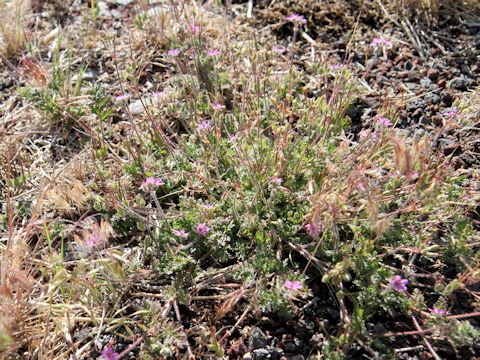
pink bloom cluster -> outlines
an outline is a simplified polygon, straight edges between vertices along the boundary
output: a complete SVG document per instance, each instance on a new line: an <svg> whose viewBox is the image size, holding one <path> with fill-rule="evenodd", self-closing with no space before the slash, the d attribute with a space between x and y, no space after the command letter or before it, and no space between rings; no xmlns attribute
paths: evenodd
<svg viewBox="0 0 480 360"><path fill-rule="evenodd" d="M205 237L206 237L209 232L210 232L210 228L204 223L202 223L197 225L197 232L200 236Z"/></svg>
<svg viewBox="0 0 480 360"><path fill-rule="evenodd" d="M460 111L457 109L453 108L453 109L446 111L445 111L441 114L448 117L452 116L456 116L460 114Z"/></svg>
<svg viewBox="0 0 480 360"><path fill-rule="evenodd" d="M297 13L293 13L286 17L286 20L296 23L302 24L306 24L307 22L307 21L304 16L300 15Z"/></svg>
<svg viewBox="0 0 480 360"><path fill-rule="evenodd" d="M287 279L285 282L284 287L288 290L293 291L297 291L303 288L303 286L301 282L299 281L292 281Z"/></svg>
<svg viewBox="0 0 480 360"><path fill-rule="evenodd" d="M130 94L126 93L120 95L115 97L115 100L120 101L129 99L131 96Z"/></svg>
<svg viewBox="0 0 480 360"><path fill-rule="evenodd" d="M175 48L173 49L168 50L167 54L172 57L177 57L180 53L180 49Z"/></svg>
<svg viewBox="0 0 480 360"><path fill-rule="evenodd" d="M162 178L148 177L144 180L144 181L139 188L139 189L144 190L151 190L155 187L160 186L165 184Z"/></svg>
<svg viewBox="0 0 480 360"><path fill-rule="evenodd" d="M199 130L207 130L211 128L211 122L207 120L203 120L199 122L198 127Z"/></svg>
<svg viewBox="0 0 480 360"><path fill-rule="evenodd" d="M407 287L405 286L410 282L406 279L404 279L399 275L395 275L391 281L391 284L395 291L396 290L398 292L405 292L407 291Z"/></svg>
<svg viewBox="0 0 480 360"><path fill-rule="evenodd" d="M173 230L173 233L177 236L183 239L184 239L188 238L189 234L189 233L182 229L178 230Z"/></svg>
<svg viewBox="0 0 480 360"><path fill-rule="evenodd" d="M382 126L387 127L389 127L393 125L394 124L390 121L391 120L382 116L379 116L377 119L377 123Z"/></svg>
<svg viewBox="0 0 480 360"><path fill-rule="evenodd" d="M359 132L360 139L363 140L361 141L365 140L370 137L370 138L375 139L377 138L377 134L371 131L372 130L366 130L364 129Z"/></svg>
<svg viewBox="0 0 480 360"><path fill-rule="evenodd" d="M408 174L407 175L408 180L414 180L416 179L421 175L417 172L413 171Z"/></svg>
<svg viewBox="0 0 480 360"><path fill-rule="evenodd" d="M195 35L199 33L200 31L200 26L196 25L192 23L188 25L191 32Z"/></svg>
<svg viewBox="0 0 480 360"><path fill-rule="evenodd" d="M389 40L384 37L374 37L371 43L370 44L371 47L382 46L391 46L393 43Z"/></svg>
<svg viewBox="0 0 480 360"><path fill-rule="evenodd" d="M97 246L101 243L102 239L101 235L98 232L94 231L93 231L87 239L86 242L87 246L92 247L90 248Z"/></svg>
<svg viewBox="0 0 480 360"><path fill-rule="evenodd" d="M219 110L225 108L225 105L224 105L220 103L211 103L211 105L212 109L217 110Z"/></svg>
<svg viewBox="0 0 480 360"><path fill-rule="evenodd" d="M321 226L317 224L312 222L305 225L305 228L309 236L313 238L318 238L321 230Z"/></svg>
<svg viewBox="0 0 480 360"><path fill-rule="evenodd" d="M101 352L101 355L104 360L117 360L119 356L119 353L115 352L110 345Z"/></svg>
<svg viewBox="0 0 480 360"><path fill-rule="evenodd" d="M277 185L281 185L283 183L283 179L279 177L273 177L271 181L273 183Z"/></svg>
<svg viewBox="0 0 480 360"><path fill-rule="evenodd" d="M208 56L213 57L217 56L221 54L220 50L216 49L212 49L207 52L207 54Z"/></svg>
<svg viewBox="0 0 480 360"><path fill-rule="evenodd" d="M285 47L281 46L273 46L272 49L273 52L280 54L285 52L286 51Z"/></svg>
<svg viewBox="0 0 480 360"><path fill-rule="evenodd" d="M434 308L432 309L428 309L433 313L439 315L446 315L447 313L447 311L443 309L438 308Z"/></svg>

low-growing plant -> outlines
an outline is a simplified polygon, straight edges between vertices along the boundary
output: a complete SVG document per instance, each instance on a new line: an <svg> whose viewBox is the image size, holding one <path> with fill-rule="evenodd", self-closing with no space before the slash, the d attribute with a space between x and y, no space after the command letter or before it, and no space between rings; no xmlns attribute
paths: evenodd
<svg viewBox="0 0 480 360"><path fill-rule="evenodd" d="M314 302L328 303L339 314L334 323L321 322L322 343L311 345L327 359L341 359L354 350L373 358L394 357L390 338L419 334L424 341L432 332L458 347L474 343L479 333L464 317L449 314L455 310L453 298L479 273L475 229L468 217L476 202L469 195L469 178L454 169L447 158L435 151L429 136L408 138L395 127L394 111L365 116L362 129L352 125L346 110L363 92L345 64L333 64L313 54L311 62L299 67L296 43L308 20L295 13L282 20L294 29L288 50L260 45L254 38L233 45L210 37L208 23L195 11L184 11L175 3L170 13L161 11L157 46L163 50L150 56L170 74L160 88L140 92L141 78L150 60L116 59L122 52L111 54L122 95L99 84L87 88L82 81L82 69L73 85L70 64L61 64L58 48L50 71L30 60L24 73L31 82L21 93L48 117L52 124L71 127L89 117L89 141L77 172L69 171L67 183L44 187L34 209L27 209L9 194L3 223L11 246L24 243L11 240L21 218L28 228L22 239L40 249L28 263L39 285L31 303L17 305L15 314L28 313L31 319L19 335L3 307L0 317L0 350L19 350L14 334L23 339L29 350L38 349L38 357L99 356L110 358L124 357L134 350L139 358L227 356L232 349L230 339L244 322L267 315L282 321L302 316ZM19 289L6 291L7 302L32 290L29 276L8 279ZM411 324L416 330L404 333L386 328L379 333L374 325L392 320ZM149 34L153 20L146 16L136 18L137 31ZM4 180L9 189L22 186L26 180L10 172ZM175 23L174 33L167 33L166 23ZM144 111L131 111L140 102ZM38 334L26 341L27 333ZM2 277L8 268L2 263ZM4 250L2 262L10 253Z"/></svg>

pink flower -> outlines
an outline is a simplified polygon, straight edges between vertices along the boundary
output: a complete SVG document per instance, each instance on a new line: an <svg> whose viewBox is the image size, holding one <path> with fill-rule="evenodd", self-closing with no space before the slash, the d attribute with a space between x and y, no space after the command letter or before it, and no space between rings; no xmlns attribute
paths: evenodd
<svg viewBox="0 0 480 360"><path fill-rule="evenodd" d="M292 291L297 291L303 288L303 286L300 281L292 281L287 279L285 282L284 287L289 290Z"/></svg>
<svg viewBox="0 0 480 360"><path fill-rule="evenodd" d="M399 292L403 292L407 291L407 287L405 286L410 282L406 279L404 279L399 275L395 275L391 281L391 284L396 291Z"/></svg>
<svg viewBox="0 0 480 360"><path fill-rule="evenodd" d="M304 16L300 15L297 13L293 13L286 17L286 20L296 23L306 24L307 22L307 21Z"/></svg>
<svg viewBox="0 0 480 360"><path fill-rule="evenodd" d="M432 309L428 309L433 313L439 315L446 315L447 313L447 311L443 309L438 308L434 308Z"/></svg>
<svg viewBox="0 0 480 360"><path fill-rule="evenodd" d="M198 129L201 130L207 130L211 128L211 122L207 120L202 120L198 125Z"/></svg>
<svg viewBox="0 0 480 360"><path fill-rule="evenodd" d="M167 54L172 57L176 57L180 54L180 50L176 48L174 49L172 49L168 50Z"/></svg>
<svg viewBox="0 0 480 360"><path fill-rule="evenodd" d="M117 360L119 355L120 354L116 352L111 348L113 347L109 346L105 348L101 353L102 358L106 360Z"/></svg>
<svg viewBox="0 0 480 360"><path fill-rule="evenodd" d="M139 189L144 190L144 189L148 190L152 190L154 187L163 185L165 184L163 180L164 179L152 177L147 177L144 181L139 188Z"/></svg>
<svg viewBox="0 0 480 360"><path fill-rule="evenodd" d="M200 236L204 237L210 232L210 228L204 223L200 223L202 224L198 224L197 228L197 232Z"/></svg>
<svg viewBox="0 0 480 360"><path fill-rule="evenodd" d="M225 106L223 104L219 103L211 103L211 105L212 109L217 110L219 110L225 108Z"/></svg>
<svg viewBox="0 0 480 360"><path fill-rule="evenodd" d="M364 182L358 182L357 185L357 187L360 191L365 192L366 192L366 188L364 184L362 183Z"/></svg>
<svg viewBox="0 0 480 360"><path fill-rule="evenodd" d="M173 233L177 236L183 239L186 239L189 235L189 233L182 229L178 230L173 230Z"/></svg>
<svg viewBox="0 0 480 360"><path fill-rule="evenodd" d="M208 56L213 57L217 56L221 54L220 50L216 49L212 49L207 52L207 54Z"/></svg>
<svg viewBox="0 0 480 360"><path fill-rule="evenodd" d="M361 130L359 134L361 140L365 140L368 136L370 133L370 131L368 130Z"/></svg>
<svg viewBox="0 0 480 360"><path fill-rule="evenodd" d="M409 180L413 180L417 179L420 175L418 172L412 171L414 172L410 172L407 176L407 177Z"/></svg>
<svg viewBox="0 0 480 360"><path fill-rule="evenodd" d="M87 246L92 247L90 248L97 246L101 243L102 239L102 237L95 231L90 234L86 241Z"/></svg>
<svg viewBox="0 0 480 360"><path fill-rule="evenodd" d="M382 116L379 116L377 120L378 124L385 127L389 127L393 125L391 121L389 119Z"/></svg>
<svg viewBox="0 0 480 360"><path fill-rule="evenodd" d="M393 43L389 40L383 37L374 37L372 40L372 42L370 44L371 47L375 47L379 45L380 45L384 46L382 45L391 46L392 44Z"/></svg>
<svg viewBox="0 0 480 360"><path fill-rule="evenodd" d="M214 208L215 206L212 204L205 204L203 207L206 209L210 210Z"/></svg>
<svg viewBox="0 0 480 360"><path fill-rule="evenodd" d="M271 181L273 183L277 185L281 185L283 183L283 179L279 177L273 177Z"/></svg>
<svg viewBox="0 0 480 360"><path fill-rule="evenodd" d="M340 68L341 66L341 65L337 63L338 64L335 64L331 65L331 68L335 70Z"/></svg>
<svg viewBox="0 0 480 360"><path fill-rule="evenodd" d="M460 114L460 111L457 109L454 108L448 111L445 111L441 114L448 117L452 116L456 116Z"/></svg>
<svg viewBox="0 0 480 360"><path fill-rule="evenodd" d="M305 225L305 228L309 236L313 238L318 238L321 228L322 227L317 224L313 223L309 223Z"/></svg>
<svg viewBox="0 0 480 360"><path fill-rule="evenodd" d="M272 49L273 52L280 54L285 52L287 50L282 46L273 46Z"/></svg>
<svg viewBox="0 0 480 360"><path fill-rule="evenodd" d="M195 35L199 33L200 31L200 26L196 25L192 23L188 25L191 32Z"/></svg>
<svg viewBox="0 0 480 360"><path fill-rule="evenodd" d="M130 94L126 93L120 95L115 97L115 100L120 101L129 99L131 96Z"/></svg>
<svg viewBox="0 0 480 360"><path fill-rule="evenodd" d="M156 97L160 97L165 95L165 92L163 91L157 91L153 93L152 96Z"/></svg>

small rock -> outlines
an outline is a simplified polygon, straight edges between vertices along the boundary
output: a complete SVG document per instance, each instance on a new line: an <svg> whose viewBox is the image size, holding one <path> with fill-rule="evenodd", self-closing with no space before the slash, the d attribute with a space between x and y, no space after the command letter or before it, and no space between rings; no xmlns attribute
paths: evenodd
<svg viewBox="0 0 480 360"><path fill-rule="evenodd" d="M118 5L122 6L126 6L134 2L134 0L117 0L114 2Z"/></svg>
<svg viewBox="0 0 480 360"><path fill-rule="evenodd" d="M315 324L311 321L304 320L300 320L294 327L295 332L298 337L301 338L310 338L314 328L315 328Z"/></svg>
<svg viewBox="0 0 480 360"><path fill-rule="evenodd" d="M418 108L412 113L412 117L415 119L419 119L421 117L425 110L422 108Z"/></svg>
<svg viewBox="0 0 480 360"><path fill-rule="evenodd" d="M439 79L437 83L438 87L443 88L445 88L447 83L445 79Z"/></svg>
<svg viewBox="0 0 480 360"><path fill-rule="evenodd" d="M128 105L129 112L133 115L137 115L142 114L145 110L143 103L139 100L137 100Z"/></svg>
<svg viewBox="0 0 480 360"><path fill-rule="evenodd" d="M294 342L294 341L289 340L291 341L285 341L284 346L285 351L289 353L294 353L298 352L298 348Z"/></svg>
<svg viewBox="0 0 480 360"><path fill-rule="evenodd" d="M427 75L428 79L433 80L431 81L436 81L438 78L440 74L438 70L433 68L432 68L428 70Z"/></svg>
<svg viewBox="0 0 480 360"><path fill-rule="evenodd" d="M93 81L97 79L98 79L98 72L92 71L85 71L82 75L82 81ZM75 82L78 80L78 74L72 77L72 81Z"/></svg>
<svg viewBox="0 0 480 360"><path fill-rule="evenodd" d="M133 102L128 106L129 110L132 115L139 115L145 112L145 107L156 106L159 102L161 97L159 96L153 96L151 97L145 98L142 100L137 100Z"/></svg>
<svg viewBox="0 0 480 360"><path fill-rule="evenodd" d="M429 88L432 83L432 80L429 78L424 78L420 79L420 85L424 87Z"/></svg>
<svg viewBox="0 0 480 360"><path fill-rule="evenodd" d="M336 322L339 320L340 320L340 314L338 310L334 308L328 307L326 309L327 314L326 315L328 319L335 323Z"/></svg>
<svg viewBox="0 0 480 360"><path fill-rule="evenodd" d="M441 126L443 125L443 121L442 117L438 115L434 115L433 117L432 115L432 121L435 126Z"/></svg>
<svg viewBox="0 0 480 360"><path fill-rule="evenodd" d="M292 360L305 360L305 357L302 355L295 355L290 358Z"/></svg>
<svg viewBox="0 0 480 360"><path fill-rule="evenodd" d="M396 77L399 79L404 79L409 77L411 73L409 72L411 71L401 71L397 73Z"/></svg>
<svg viewBox="0 0 480 360"><path fill-rule="evenodd" d="M268 342L268 338L266 334L261 330L257 327L254 332L249 339L249 348L252 350L263 348L267 346Z"/></svg>
<svg viewBox="0 0 480 360"><path fill-rule="evenodd" d="M269 350L262 348L261 348L253 351L253 359L258 360L256 359L260 360L264 359L271 358Z"/></svg>
<svg viewBox="0 0 480 360"><path fill-rule="evenodd" d="M387 329L381 324L375 324L372 328L373 333L376 334L382 334L387 332Z"/></svg>
<svg viewBox="0 0 480 360"><path fill-rule="evenodd" d="M448 107L450 107L452 104L454 100L454 98L452 94L448 92L442 97L442 102Z"/></svg>
<svg viewBox="0 0 480 360"><path fill-rule="evenodd" d="M412 91L413 91L417 90L420 86L421 85L412 82L408 82L406 83L405 84L406 88Z"/></svg>
<svg viewBox="0 0 480 360"><path fill-rule="evenodd" d="M471 166L477 162L477 158L472 154L470 153L464 153L460 155L460 159L463 160L463 161L466 165L470 167Z"/></svg>
<svg viewBox="0 0 480 360"><path fill-rule="evenodd" d="M432 124L432 122L430 118L422 115L419 120L419 124L426 125L427 125L427 126Z"/></svg>
<svg viewBox="0 0 480 360"><path fill-rule="evenodd" d="M461 91L466 91L468 88L468 82L465 78L459 77L457 77L449 81L448 86L450 88L452 88Z"/></svg>
<svg viewBox="0 0 480 360"><path fill-rule="evenodd" d="M445 138L439 140L439 144L445 156L448 156L455 153L460 151L460 145L451 139Z"/></svg>
<svg viewBox="0 0 480 360"><path fill-rule="evenodd" d="M118 9L113 9L112 11L111 9L111 14L113 17L113 18L117 19L121 19L123 18L123 14L122 12L117 10Z"/></svg>
<svg viewBox="0 0 480 360"><path fill-rule="evenodd" d="M353 125L354 124L361 124L361 119L365 112L367 112L370 105L365 101L359 98L357 98L349 104L346 114L351 120Z"/></svg>
<svg viewBox="0 0 480 360"><path fill-rule="evenodd" d="M434 93L428 93L424 96L424 100L429 103L436 104L438 104L440 101L440 96Z"/></svg>
<svg viewBox="0 0 480 360"><path fill-rule="evenodd" d="M104 17L109 17L110 15L109 7L108 6L105 2L102 1L98 3L98 16L103 18Z"/></svg>

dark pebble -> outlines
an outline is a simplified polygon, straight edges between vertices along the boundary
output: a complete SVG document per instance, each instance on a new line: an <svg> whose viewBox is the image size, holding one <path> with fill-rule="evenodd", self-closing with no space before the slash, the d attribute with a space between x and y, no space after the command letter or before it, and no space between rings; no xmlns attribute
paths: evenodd
<svg viewBox="0 0 480 360"><path fill-rule="evenodd" d="M461 91L466 91L468 88L468 83L467 79L461 77L457 77L448 82L448 87L451 88Z"/></svg>
<svg viewBox="0 0 480 360"><path fill-rule="evenodd" d="M454 141L450 139L445 139L445 138L439 140L439 144L445 156L449 156L450 155L458 152L461 151L459 144Z"/></svg>
<svg viewBox="0 0 480 360"><path fill-rule="evenodd" d="M436 104L438 104L440 101L440 96L434 93L428 93L424 96L424 100L429 103Z"/></svg>
<svg viewBox="0 0 480 360"><path fill-rule="evenodd" d="M430 118L425 116L420 116L419 123L423 125L427 125L427 126L432 124L432 122Z"/></svg>
<svg viewBox="0 0 480 360"><path fill-rule="evenodd" d="M427 76L430 80L435 81L437 80L440 74L438 70L432 68L428 70L427 75Z"/></svg>
<svg viewBox="0 0 480 360"><path fill-rule="evenodd" d="M253 351L253 359L257 359L260 360L264 359L271 358L269 350L262 348L261 349L257 349Z"/></svg>
<svg viewBox="0 0 480 360"><path fill-rule="evenodd" d="M476 163L477 162L477 158L473 155L470 153L464 153L460 155L460 159L463 160L464 164L468 167L470 167Z"/></svg>
<svg viewBox="0 0 480 360"><path fill-rule="evenodd" d="M429 88L431 86L432 82L432 80L428 78L422 78L420 81L420 85L426 88Z"/></svg>
<svg viewBox="0 0 480 360"><path fill-rule="evenodd" d="M302 355L295 355L290 358L292 360L303 360L306 358Z"/></svg>
<svg viewBox="0 0 480 360"><path fill-rule="evenodd" d="M454 98L451 93L447 93L443 96L442 101L447 107L451 106L454 100Z"/></svg>
<svg viewBox="0 0 480 360"><path fill-rule="evenodd" d="M268 337L267 336L263 331L258 328L256 328L254 332L251 336L249 340L249 348L252 350L263 348L267 345L268 341Z"/></svg>

